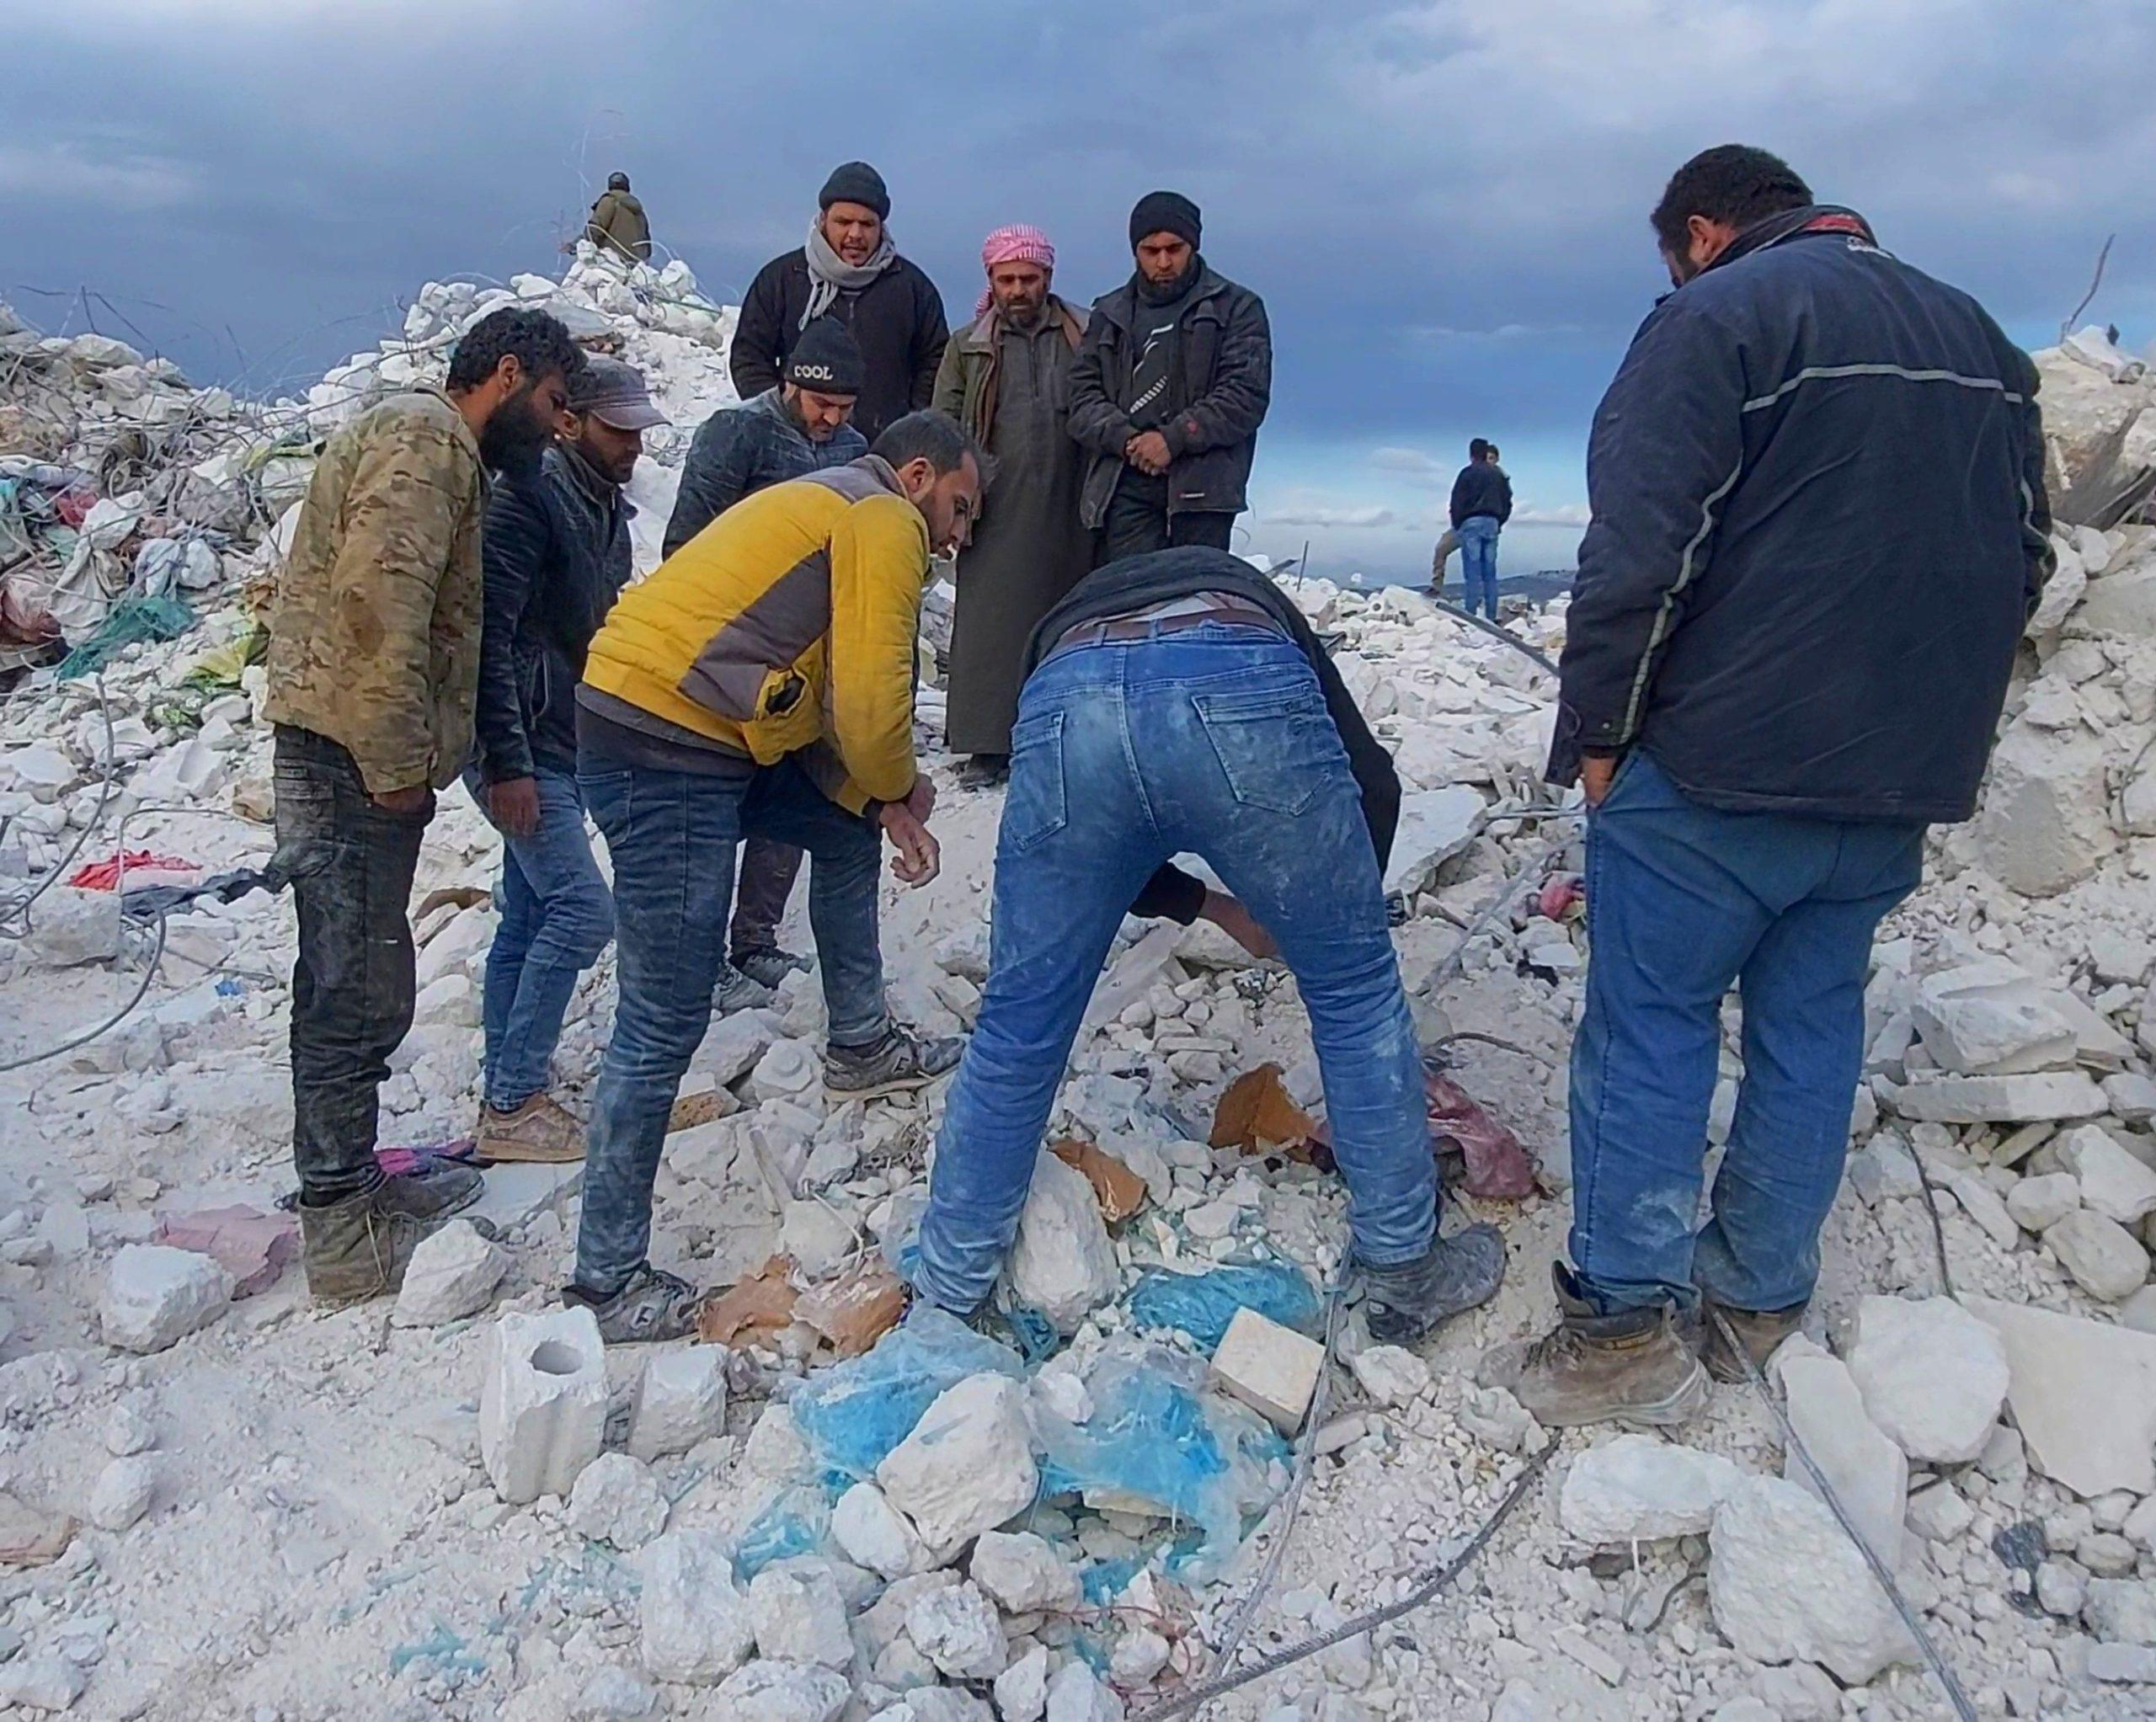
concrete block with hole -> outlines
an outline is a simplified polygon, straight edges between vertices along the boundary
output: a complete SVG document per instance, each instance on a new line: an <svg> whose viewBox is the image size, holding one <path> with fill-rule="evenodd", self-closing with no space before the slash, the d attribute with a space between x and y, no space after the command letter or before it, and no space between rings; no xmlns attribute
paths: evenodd
<svg viewBox="0 0 2156 1722"><path fill-rule="evenodd" d="M1225 1392L1263 1415L1285 1434L1292 1435L1302 1424L1314 1395L1324 1360L1324 1346L1250 1309L1238 1309L1211 1362L1212 1378Z"/></svg>
<svg viewBox="0 0 2156 1722"><path fill-rule="evenodd" d="M590 1309L579 1307L503 1315L491 1335L480 1406L480 1444L483 1463L503 1500L520 1506L547 1494L567 1496L579 1473L601 1451L609 1405L603 1341Z"/></svg>

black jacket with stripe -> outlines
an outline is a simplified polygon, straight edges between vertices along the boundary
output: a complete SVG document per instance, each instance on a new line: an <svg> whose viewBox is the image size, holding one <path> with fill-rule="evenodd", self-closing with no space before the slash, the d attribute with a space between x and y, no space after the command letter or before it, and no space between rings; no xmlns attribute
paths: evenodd
<svg viewBox="0 0 2156 1722"><path fill-rule="evenodd" d="M1881 251L1859 216L1814 207L1774 217L1746 232L1710 268L1665 299L1641 327L1594 418L1587 465L1592 520L1580 546L1550 776L1572 782L1581 755L1643 747L1685 794L1708 806L1855 820L1959 821L1972 815L2019 640L2052 568L2036 367L1973 300Z"/></svg>

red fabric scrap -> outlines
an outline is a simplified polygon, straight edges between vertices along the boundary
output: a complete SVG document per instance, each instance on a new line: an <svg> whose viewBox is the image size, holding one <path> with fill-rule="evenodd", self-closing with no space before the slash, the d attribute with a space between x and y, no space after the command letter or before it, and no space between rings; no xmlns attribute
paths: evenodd
<svg viewBox="0 0 2156 1722"><path fill-rule="evenodd" d="M118 852L103 861L85 865L67 882L71 886L78 889L109 891L116 889L123 875L130 878L146 874L184 874L195 877L201 871L199 864L182 858L158 856L148 850Z"/></svg>
<svg viewBox="0 0 2156 1722"><path fill-rule="evenodd" d="M1426 1075L1428 1115L1434 1134L1458 1144L1466 1165L1462 1186L1471 1195L1492 1199L1519 1200L1534 1192L1537 1186L1533 1163L1513 1133L1496 1121L1451 1078L1433 1072Z"/></svg>

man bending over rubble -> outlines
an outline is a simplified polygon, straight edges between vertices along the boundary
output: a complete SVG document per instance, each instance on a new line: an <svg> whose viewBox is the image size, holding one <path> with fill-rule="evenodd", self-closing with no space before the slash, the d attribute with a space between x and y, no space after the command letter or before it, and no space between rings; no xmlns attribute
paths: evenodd
<svg viewBox="0 0 2156 1722"><path fill-rule="evenodd" d="M1854 211L1820 205L1789 166L1760 150L1723 146L1680 168L1652 219L1675 290L1643 324L1597 413L1588 456L1591 509L1569 614L1552 778L1582 783L1589 808L1588 898L1593 958L1570 1080L1575 1210L1554 1334L1494 1353L1483 1371L1546 1424L1678 1422L1704 1404L1708 1372L1742 1380L1745 1360L1721 1338L1722 1319L1757 1362L1798 1326L1819 1272L1819 1233L1840 1182L1862 1053L1865 986L1876 925L1918 885L1927 824L1971 818L2022 631L2051 568L2035 367L1972 300L1886 253ZM1705 1226L1697 1224L1725 993L1741 987L1744 1077Z"/></svg>
<svg viewBox="0 0 2156 1722"><path fill-rule="evenodd" d="M808 903L829 1016L826 1088L842 1098L867 1098L923 1085L958 1063L956 1041L921 1042L892 1021L883 999L877 905L880 827L897 845L899 877L917 885L935 875L938 846L926 828L934 794L913 756L913 684L919 609L931 550L963 546L980 502L984 457L948 416L926 411L899 419L860 460L766 489L734 506L622 597L591 646L578 709L579 780L613 860L620 999L590 1125L575 1276L564 1297L592 1307L609 1343L680 1337L694 1325L695 1288L648 1262L654 1181L679 1083L708 1026L724 949L736 845L746 834L798 844L814 858Z"/></svg>
<svg viewBox="0 0 2156 1722"><path fill-rule="evenodd" d="M1488 1225L1437 1237L1437 1183L1419 1050L1388 929L1381 876L1399 810L1394 770L1300 613L1266 578L1226 551L1190 546L1134 556L1095 570L1044 618L1029 643L996 857L990 977L939 1137L915 1289L941 1308L968 1316L985 1304L1017 1233L1054 1096L1103 961L1124 913L1214 920L1258 955L1278 951L1298 978L1321 1066L1335 1150L1349 1191L1354 1253L1363 1272L1370 1333L1387 1343L1411 1343L1497 1293L1504 1265L1502 1242ZM1167 862L1182 850L1201 855L1236 894L1227 898Z"/></svg>
<svg viewBox="0 0 2156 1722"><path fill-rule="evenodd" d="M435 791L453 782L472 754L483 605L480 536L488 470L529 469L546 450L583 357L560 323L538 311L505 308L480 319L457 343L443 388L413 387L373 407L331 438L316 467L271 614L265 714L275 725L275 872L291 882L299 920L290 1037L303 1260L311 1293L323 1301L352 1302L398 1288L416 1244L480 1192L477 1171L442 1164L423 1174L386 1179L375 1158L379 1090L414 1010L414 951L406 910Z"/></svg>

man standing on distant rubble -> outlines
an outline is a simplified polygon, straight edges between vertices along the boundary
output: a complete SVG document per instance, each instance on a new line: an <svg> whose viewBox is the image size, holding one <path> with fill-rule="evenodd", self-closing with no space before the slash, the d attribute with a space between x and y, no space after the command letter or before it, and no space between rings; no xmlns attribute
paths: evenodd
<svg viewBox="0 0 2156 1722"><path fill-rule="evenodd" d="M919 606L931 551L962 548L980 500L982 457L946 415L925 412L901 419L862 460L768 488L731 509L622 598L592 646L579 698L579 777L613 861L620 1000L593 1110L572 1301L592 1307L609 1342L677 1338L694 1324L695 1288L648 1261L654 1181L679 1083L707 1028L721 964L735 845L746 832L800 845L813 856L809 902L828 1014L825 1088L838 1099L865 1099L922 1086L957 1064L957 1042L921 1042L891 1019L883 996L878 924L880 828L897 845L899 877L918 884L934 876L938 848L925 827L935 797L913 754L913 691Z"/></svg>
<svg viewBox="0 0 2156 1722"><path fill-rule="evenodd" d="M1072 377L1070 431L1092 457L1082 493L1081 524L1102 530L1103 562L1177 544L1229 548L1235 516L1245 509L1257 435L1269 406L1273 348L1265 308L1257 295L1219 276L1200 255L1201 213L1192 200L1171 191L1149 194L1134 207L1128 229L1136 264L1131 281L1096 301Z"/></svg>
<svg viewBox="0 0 2156 1722"><path fill-rule="evenodd" d="M849 328L862 351L865 371L853 422L872 444L898 418L927 405L948 334L945 310L934 285L920 268L898 253L888 227L890 199L882 176L868 163L855 162L835 169L824 187L805 246L774 259L758 273L743 303L728 355L733 380L744 401L780 385L787 357L816 319L830 314Z"/></svg>
<svg viewBox="0 0 2156 1722"><path fill-rule="evenodd" d="M568 387L574 429L549 449L536 472L504 473L488 503L483 543L485 604L476 721L478 754L466 781L505 839L498 929L487 960L483 1008L486 1071L477 1147L483 1161L565 1162L582 1158L584 1127L546 1091L551 1061L578 978L601 954L612 932L612 899L593 856L576 776L574 695L590 642L632 571L629 506L622 495L641 454L643 431L664 424L638 371L616 359L591 357Z"/></svg>
<svg viewBox="0 0 2156 1722"><path fill-rule="evenodd" d="M1575 1214L1555 1333L1492 1354L1483 1371L1546 1424L1678 1422L1705 1402L1705 1378L1743 1378L1721 1325L1758 1362L1798 1326L1818 1274L1820 1230L1840 1182L1863 1048L1863 996L1875 927L1919 883L1926 825L1971 817L2023 628L2051 568L2035 367L1972 299L1890 256L1853 211L1820 205L1788 165L1760 150L1723 146L1679 168L1652 219L1675 290L1645 322L1597 414L1588 456L1591 511L1568 617L1552 778L1582 783L1590 813L1588 886L1592 961L1570 1080ZM1706 1225L1695 1232L1725 992L1741 985L1744 1074Z"/></svg>
<svg viewBox="0 0 2156 1722"><path fill-rule="evenodd" d="M648 220L642 203L631 191L627 174L617 172L610 176L607 189L592 205L584 237L604 254L631 263L648 263L653 253Z"/></svg>
<svg viewBox="0 0 2156 1722"><path fill-rule="evenodd" d="M1470 614L1479 614L1495 622L1498 616L1497 545L1502 527L1508 519L1513 505L1509 480L1498 466L1495 446L1479 436L1470 442L1470 462L1458 475L1450 498L1449 515L1461 554L1465 609Z"/></svg>
<svg viewBox="0 0 2156 1722"><path fill-rule="evenodd" d="M996 478L979 527L958 570L946 734L953 752L970 755L976 775L993 779L1006 768L1026 642L1040 618L1091 568L1093 537L1080 523L1080 498L1086 457L1068 433L1071 374L1086 317L1052 291L1054 249L1038 228L1017 225L991 232L982 248L988 285L974 322L947 346L936 385L936 406L953 414L987 449L996 466Z"/></svg>
<svg viewBox="0 0 2156 1722"><path fill-rule="evenodd" d="M1354 1247L1374 1338L1408 1344L1497 1293L1504 1265L1502 1241L1486 1224L1438 1240L1436 1176L1420 1051L1390 936L1381 875L1400 811L1397 776L1296 605L1251 566L1224 551L1195 546L1146 553L1096 570L1043 621L1029 645L995 864L993 962L974 1032L946 1108L914 1280L921 1297L960 1316L981 1308L1016 1236L1057 1088L1106 956L1125 913L1213 920L1258 956L1282 955L1297 978L1321 1068L1334 1151L1349 1189ZM1200 854L1237 894L1227 898L1167 862L1184 850Z"/></svg>
<svg viewBox="0 0 2156 1722"><path fill-rule="evenodd" d="M488 470L528 468L547 448L583 357L559 323L539 311L504 308L473 324L451 354L445 388L414 387L376 405L330 439L316 467L272 609L264 715L275 725L276 872L291 883L299 917L290 1036L303 1259L311 1292L323 1301L349 1302L397 1288L417 1242L479 1193L478 1173L444 1164L424 1175L386 1179L375 1159L380 1085L413 1017L415 962L407 907L435 790L453 782L472 754L483 606L480 532Z"/></svg>
<svg viewBox="0 0 2156 1722"><path fill-rule="evenodd" d="M774 484L853 461L868 452L867 441L850 421L863 386L864 365L858 345L843 323L826 316L809 325L785 360L785 381L742 405L713 413L699 429L684 464L677 498L664 533L664 552L670 557L734 504ZM808 968L807 960L779 946L779 927L805 853L796 845L753 835L743 843L732 924L730 957L722 968L715 1001L723 1013L767 1003L789 972Z"/></svg>

